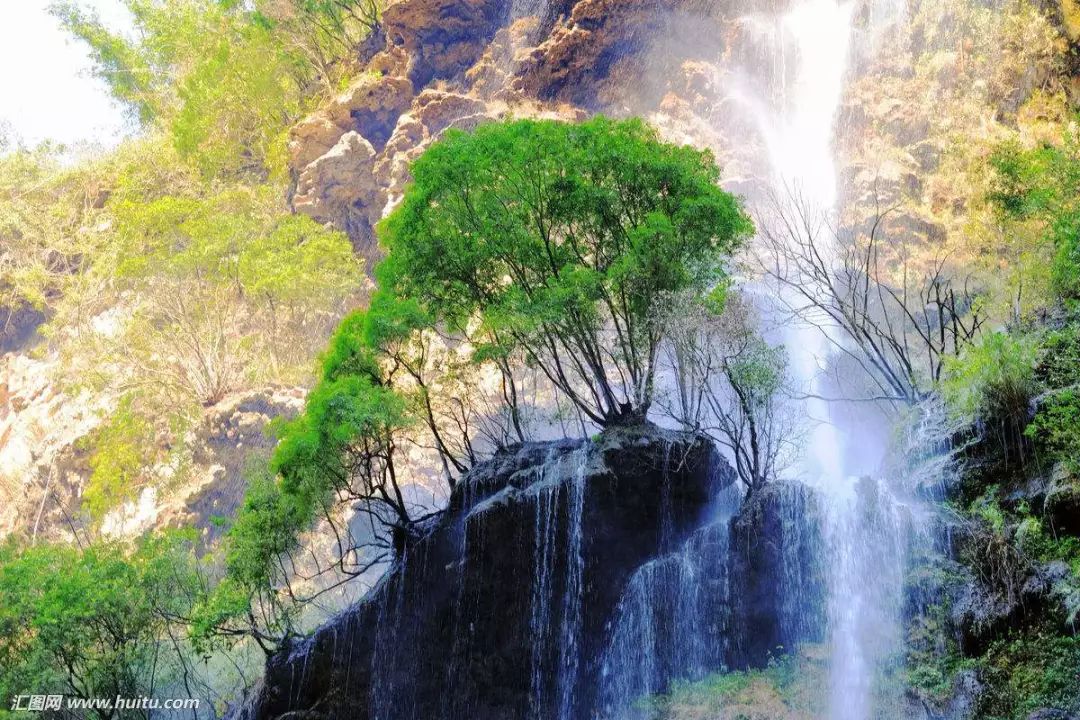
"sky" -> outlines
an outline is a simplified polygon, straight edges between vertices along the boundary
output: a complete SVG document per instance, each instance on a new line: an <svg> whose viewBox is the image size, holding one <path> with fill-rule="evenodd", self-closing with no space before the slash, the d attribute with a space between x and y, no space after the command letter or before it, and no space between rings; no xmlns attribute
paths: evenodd
<svg viewBox="0 0 1080 720"><path fill-rule="evenodd" d="M69 37L47 10L51 0L0 0L0 131L30 147L46 139L69 145L84 142L99 143L106 146L114 145L132 129L121 108L110 97L103 83L91 75L91 63L85 46ZM107 23L115 27L125 27L129 22L120 0L80 0L81 5L96 9Z"/></svg>

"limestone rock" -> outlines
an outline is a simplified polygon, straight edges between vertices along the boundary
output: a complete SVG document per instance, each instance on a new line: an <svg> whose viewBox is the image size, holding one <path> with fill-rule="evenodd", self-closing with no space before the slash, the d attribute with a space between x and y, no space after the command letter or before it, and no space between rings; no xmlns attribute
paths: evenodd
<svg viewBox="0 0 1080 720"><path fill-rule="evenodd" d="M320 222L331 222L349 214L354 209L358 210L363 218L377 218L383 205L383 190L375 183L373 173L376 151L368 141L356 131L349 131L340 138L332 149L304 168L300 174L293 200L294 209Z"/></svg>
<svg viewBox="0 0 1080 720"><path fill-rule="evenodd" d="M429 136L437 136L445 129L452 126L464 129L470 129L486 115L487 104L483 101L461 94L431 89L427 89L420 93L415 101L413 114L425 127Z"/></svg>
<svg viewBox="0 0 1080 720"><path fill-rule="evenodd" d="M414 93L412 83L404 77L374 75L365 73L352 83L347 90L335 98L324 111L328 120L340 128L356 131L377 148L381 148L389 138L400 115L409 107Z"/></svg>
<svg viewBox="0 0 1080 720"><path fill-rule="evenodd" d="M475 64L496 32L508 16L510 2L506 0L399 0L383 10L382 21L389 42L405 51L408 58L408 76L416 87L422 87L434 78L447 78L463 73Z"/></svg>

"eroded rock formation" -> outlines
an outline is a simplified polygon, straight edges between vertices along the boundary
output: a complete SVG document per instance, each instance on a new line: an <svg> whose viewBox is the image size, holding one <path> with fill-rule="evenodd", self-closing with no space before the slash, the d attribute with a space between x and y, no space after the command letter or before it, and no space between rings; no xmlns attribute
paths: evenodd
<svg viewBox="0 0 1080 720"><path fill-rule="evenodd" d="M454 490L447 509L366 598L269 662L263 682L233 716L252 720L314 713L329 718L516 720L523 718L582 718L625 711L644 694L664 691L673 679L696 679L733 665L762 667L776 646L822 640L824 579L818 556L823 545L815 492L797 483L779 483L752 498L741 510L734 474L705 438L646 426L609 430L593 440L529 444L504 453L471 471Z"/></svg>
<svg viewBox="0 0 1080 720"><path fill-rule="evenodd" d="M388 6L383 16L384 45L350 86L293 128L289 144L289 160L295 183L292 201L295 210L349 232L358 251L370 259L379 256L372 228L398 199L409 178L407 165L448 128L468 129L483 121L512 117L546 117L577 121L594 112L648 115L673 140L696 143L726 155L732 144L724 142L718 117L725 114L715 81L721 72L712 62L718 59L731 22L715 4L673 0L658 3L617 0L582 0L526 11L504 0L400 0Z"/></svg>

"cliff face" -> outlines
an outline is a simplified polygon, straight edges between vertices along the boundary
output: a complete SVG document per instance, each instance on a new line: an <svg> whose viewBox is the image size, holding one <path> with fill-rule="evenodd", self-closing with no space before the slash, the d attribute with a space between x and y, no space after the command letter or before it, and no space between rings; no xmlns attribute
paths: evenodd
<svg viewBox="0 0 1080 720"><path fill-rule="evenodd" d="M399 0L386 7L381 34L369 43L367 71L292 130L288 157L295 182L292 202L296 211L349 232L358 251L370 258L379 255L372 229L408 183L408 164L449 128L468 129L483 121L511 117L550 117L576 121L598 111L615 116L644 115L675 140L713 149L733 164L729 175L744 175L757 146L727 96L725 63L758 63L742 19L756 3L709 3L696 0L587 0L535 3L495 0ZM738 142L727 142L725 134L738 132Z"/></svg>
<svg viewBox="0 0 1080 720"><path fill-rule="evenodd" d="M737 635L757 629L730 622L731 600L752 582L755 599L805 589L784 587L774 572L775 561L757 540L737 539L738 560L728 554L733 516L739 500L733 472L703 438L648 428L610 430L594 441L526 445L475 469L456 489L445 512L363 601L336 617L308 639L270 659L263 682L234 716L251 720L308 712L331 718L438 718L455 719L585 718L598 711L620 712L645 693L663 690L673 678L699 677L728 663L728 648L745 648L750 640ZM807 495L796 491L773 493L761 499L765 517L791 517ZM765 540L772 529L756 514L734 524L749 537ZM769 639L795 643L801 630L775 621L780 628Z"/></svg>

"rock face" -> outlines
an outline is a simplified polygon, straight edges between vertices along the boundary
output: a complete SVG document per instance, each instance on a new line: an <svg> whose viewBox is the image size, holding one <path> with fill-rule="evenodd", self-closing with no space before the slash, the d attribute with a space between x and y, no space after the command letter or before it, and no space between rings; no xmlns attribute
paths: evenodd
<svg viewBox="0 0 1080 720"><path fill-rule="evenodd" d="M715 88L705 88L717 74L707 61L719 55L726 22L723 8L697 0L564 0L541 3L520 3L507 0L398 0L387 5L382 16L382 32L368 43L377 47L364 70L348 87L294 127L289 142L289 165L294 178L293 209L349 233L358 252L373 261L379 254L372 229L400 196L409 179L408 164L449 128L469 129L483 121L516 117L545 117L576 121L593 112L650 115L678 141L718 147Z"/></svg>
<svg viewBox="0 0 1080 720"><path fill-rule="evenodd" d="M472 720L571 719L623 716L643 694L665 691L673 679L697 679L732 665L762 665L776 645L821 640L824 584L814 549L821 543L817 496L804 486L784 482L759 493L740 511L741 494L732 471L706 439L647 426L609 430L594 440L527 444L476 467L454 490L447 509L363 600L268 662L263 681L232 717L250 720L287 717Z"/></svg>
<svg viewBox="0 0 1080 720"><path fill-rule="evenodd" d="M1045 499L1044 512L1050 526L1057 532L1076 536L1080 536L1080 478L1064 466L1058 466L1055 470Z"/></svg>
<svg viewBox="0 0 1080 720"><path fill-rule="evenodd" d="M806 486L796 483L779 482L768 485L749 498L731 525L731 575L735 584L731 596L731 625L738 630L733 633L729 664L735 668L762 667L781 647L786 653L802 642L819 642L824 639L826 619L826 577L820 499Z"/></svg>
<svg viewBox="0 0 1080 720"><path fill-rule="evenodd" d="M115 399L107 396L71 395L63 392L53 380L56 359L34 359L24 355L10 354L0 357L0 539L11 534L73 542L75 533L84 533L86 519L76 514L90 474L84 438L90 437L111 410ZM137 497L114 508L102 520L101 533L112 536L131 536L155 527L190 524L202 531L207 541L219 535L222 529L210 521L213 516L231 516L241 502L247 483L244 475L256 457L269 455L275 441L268 428L271 419L293 417L302 406L305 393L301 388L270 387L231 395L205 411L203 418L182 438L190 450L181 463L183 474L177 475L177 463L165 456L152 467L153 475L168 492L158 492L158 484L148 484ZM158 444L165 447L172 439L158 437Z"/></svg>
<svg viewBox="0 0 1080 720"><path fill-rule="evenodd" d="M238 718L269 718L309 710L334 718L573 718L589 716L599 679L609 623L632 574L667 548L678 547L709 519L720 490L734 483L733 474L706 441L693 436L669 434L652 427L611 431L597 441L526 445L477 468L458 485L444 514L366 599L316 632L313 637L271 660L263 684Z"/></svg>

